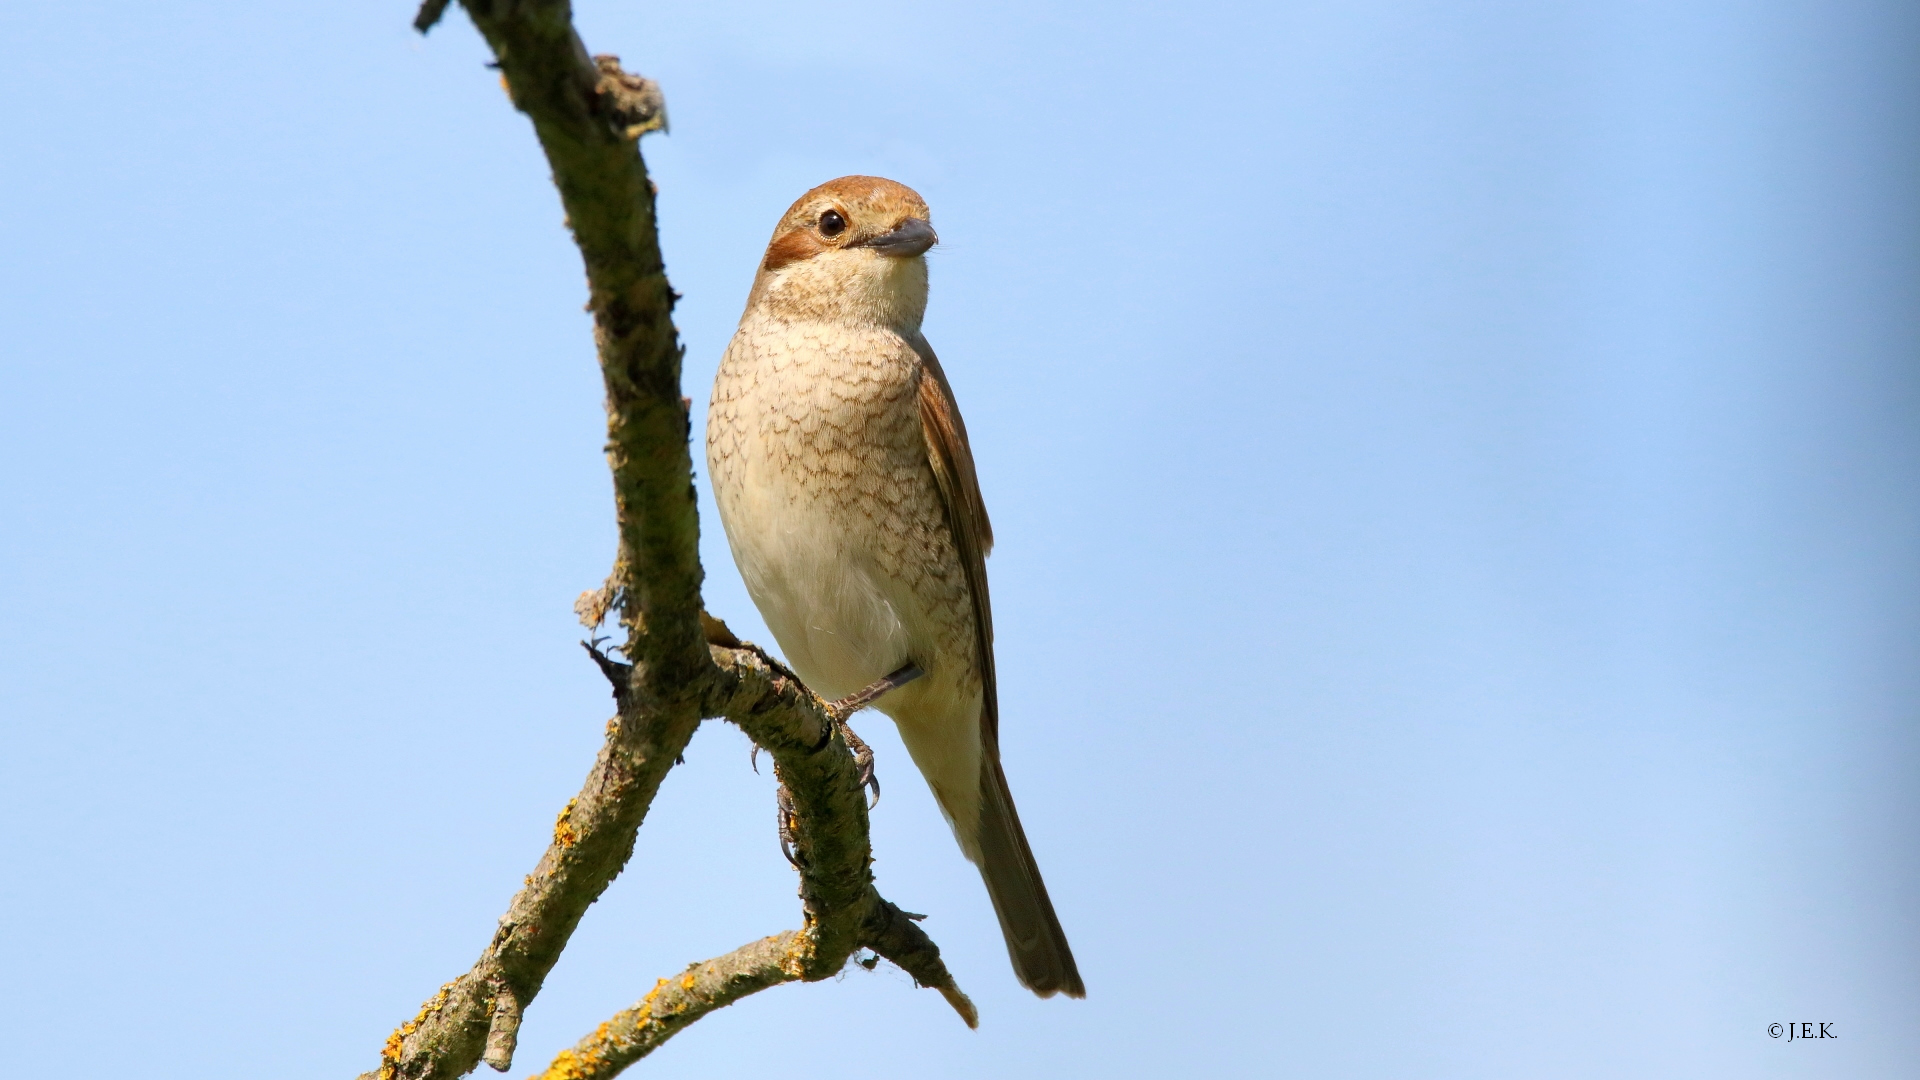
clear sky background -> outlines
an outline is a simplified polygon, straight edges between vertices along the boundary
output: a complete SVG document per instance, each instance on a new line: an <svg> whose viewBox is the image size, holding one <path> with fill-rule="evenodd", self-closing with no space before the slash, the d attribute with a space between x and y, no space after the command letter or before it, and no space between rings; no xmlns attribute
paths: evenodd
<svg viewBox="0 0 1920 1080"><path fill-rule="evenodd" d="M887 790L874 818L880 887L926 922L984 1015L977 1033L896 970L768 991L683 1033L633 1075L836 1077L1880 1078L1912 1075L1920 1042L1920 8L1897 2L959 4L593 3L578 14L588 44L664 84L674 132L647 140L697 416L773 222L798 193L837 174L881 173L924 193L940 232L927 325L967 416L1000 543L992 560L1008 773L1089 988L1086 1002L1037 1001L1014 984L988 904L884 718L865 719ZM418 39L406 3L72 3L4 7L0 19L0 879L0 1044L15 1075L342 1079L371 1066L387 1033L475 958L589 764L611 706L569 610L614 550L601 407L579 264L529 126L508 104L464 15ZM744 737L712 724L665 783L630 867L592 911L527 1017L519 1076L685 965L797 923L794 881L774 842L772 778L749 771ZM766 641L704 500L708 606ZM1827 1021L1837 1040L1786 1044L1768 1024Z"/></svg>

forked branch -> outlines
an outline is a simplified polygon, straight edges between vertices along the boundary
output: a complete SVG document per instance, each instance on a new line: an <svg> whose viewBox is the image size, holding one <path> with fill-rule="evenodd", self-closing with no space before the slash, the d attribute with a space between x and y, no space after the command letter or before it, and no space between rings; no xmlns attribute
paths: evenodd
<svg viewBox="0 0 1920 1080"><path fill-rule="evenodd" d="M792 797L802 857L803 926L694 967L554 1063L550 1076L610 1076L707 1012L777 982L829 978L862 946L897 963L923 985L937 988L971 1025L977 1019L923 931L873 889L867 817L858 768L824 703L761 651L739 642L703 614L688 409L680 390L681 350L671 318L674 301L658 248L654 193L636 144L640 135L666 124L658 87L622 71L615 57L591 57L575 32L566 0L461 0L492 50L513 104L532 120L585 266L608 413L608 443L620 547L600 612L616 601L628 664L602 664L615 683L617 711L582 789L557 816L550 845L515 896L474 968L445 986L387 1040L375 1078L452 1080L484 1062L501 1071L511 1064L520 1021L586 910L625 866L653 798L703 718L727 717L770 753ZM415 21L423 33L443 15L447 0L427 0Z"/></svg>
<svg viewBox="0 0 1920 1080"><path fill-rule="evenodd" d="M552 1062L539 1080L608 1080L707 1013L759 991L785 982L818 980L835 976L859 949L869 949L906 970L921 985L937 988L970 1027L977 1025L977 1012L941 962L938 948L907 914L880 896L872 884L866 810L858 768L824 702L752 646L712 646L712 654L720 673L707 709L734 722L775 759L775 770L793 797L804 928L767 937L662 980L636 1005L620 1012Z"/></svg>

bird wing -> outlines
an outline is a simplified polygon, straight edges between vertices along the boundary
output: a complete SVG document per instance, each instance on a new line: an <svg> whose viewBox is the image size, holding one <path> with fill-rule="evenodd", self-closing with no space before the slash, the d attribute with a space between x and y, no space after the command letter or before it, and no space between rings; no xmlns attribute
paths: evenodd
<svg viewBox="0 0 1920 1080"><path fill-rule="evenodd" d="M991 526L981 493L965 426L946 375L925 337L916 333L910 342L924 365L918 391L921 421L929 459L952 532L952 538L964 568L975 615L977 653L983 684L982 728L988 751L997 757L997 684L993 654L993 631L985 561L993 542Z"/></svg>
<svg viewBox="0 0 1920 1080"><path fill-rule="evenodd" d="M925 338L916 334L912 343L924 366L919 384L920 415L930 463L967 579L975 615L977 652L982 678L980 810L973 834L978 863L1019 980L1044 998L1062 990L1070 997L1084 997L1084 985L1016 811L999 758L997 686L993 656L991 614L984 559L992 544L991 528L981 495L965 428L944 372Z"/></svg>

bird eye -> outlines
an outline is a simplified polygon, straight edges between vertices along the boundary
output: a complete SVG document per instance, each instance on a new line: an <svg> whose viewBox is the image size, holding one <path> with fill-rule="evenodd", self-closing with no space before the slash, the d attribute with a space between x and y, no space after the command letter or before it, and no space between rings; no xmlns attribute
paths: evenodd
<svg viewBox="0 0 1920 1080"><path fill-rule="evenodd" d="M838 211L829 209L820 216L818 224L818 231L827 238L833 238L844 232L847 226L846 220Z"/></svg>

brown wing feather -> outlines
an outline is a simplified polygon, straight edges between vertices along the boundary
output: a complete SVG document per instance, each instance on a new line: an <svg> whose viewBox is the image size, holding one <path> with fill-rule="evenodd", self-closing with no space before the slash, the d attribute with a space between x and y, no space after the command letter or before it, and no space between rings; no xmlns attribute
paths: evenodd
<svg viewBox="0 0 1920 1080"><path fill-rule="evenodd" d="M981 805L976 834L981 870L1020 982L1044 997L1061 991L1072 997L1084 997L1084 985L1019 820L1000 762L992 622L984 559L993 541L964 425L943 370L924 338L916 334L913 344L923 363L918 399L929 459L965 571L975 613L977 654L983 686L982 715Z"/></svg>
<svg viewBox="0 0 1920 1080"><path fill-rule="evenodd" d="M920 411L930 462L952 528L954 544L962 561L975 614L977 654L981 669L984 705L983 726L991 747L997 752L997 684L993 655L993 631L985 559L993 544L991 526L981 493L965 426L941 364L923 336L917 335L912 343L924 366L919 386Z"/></svg>

